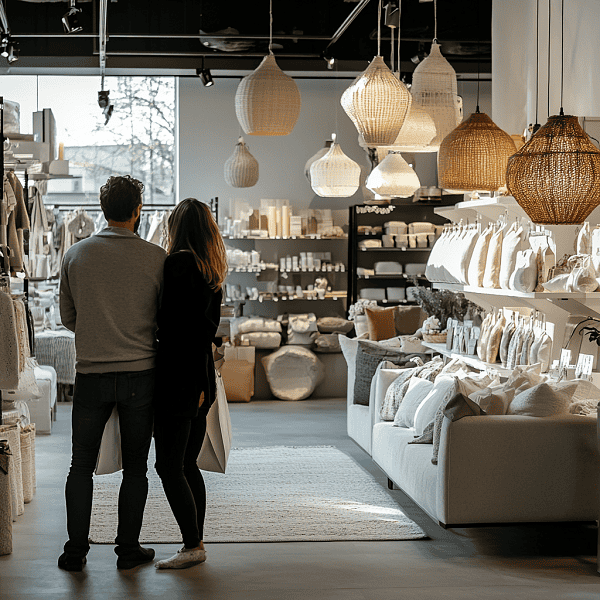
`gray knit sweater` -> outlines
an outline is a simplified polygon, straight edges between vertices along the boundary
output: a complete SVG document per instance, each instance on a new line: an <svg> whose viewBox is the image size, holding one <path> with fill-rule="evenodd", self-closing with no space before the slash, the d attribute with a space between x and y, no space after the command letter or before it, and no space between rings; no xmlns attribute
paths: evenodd
<svg viewBox="0 0 600 600"><path fill-rule="evenodd" d="M97 234L73 245L66 253L62 265L60 289L60 311L63 325L75 333L77 362L75 367L79 373L102 373L146 370L154 367L156 348L156 316L162 289L163 269L166 254L163 249L142 239L127 229L108 226Z"/></svg>

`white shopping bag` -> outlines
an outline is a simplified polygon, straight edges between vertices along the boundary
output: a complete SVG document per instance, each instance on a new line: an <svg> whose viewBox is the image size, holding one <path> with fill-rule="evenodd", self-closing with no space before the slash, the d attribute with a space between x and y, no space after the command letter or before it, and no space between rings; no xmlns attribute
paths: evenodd
<svg viewBox="0 0 600 600"><path fill-rule="evenodd" d="M224 385L221 376L217 371L216 376L216 398L207 415L207 428L202 447L197 460L198 467L203 470L221 473L225 473L232 442L232 431L229 410Z"/></svg>
<svg viewBox="0 0 600 600"><path fill-rule="evenodd" d="M122 469L121 435L119 425L119 418L116 404L105 426L102 438L97 462L95 470L95 474L99 475L116 473Z"/></svg>

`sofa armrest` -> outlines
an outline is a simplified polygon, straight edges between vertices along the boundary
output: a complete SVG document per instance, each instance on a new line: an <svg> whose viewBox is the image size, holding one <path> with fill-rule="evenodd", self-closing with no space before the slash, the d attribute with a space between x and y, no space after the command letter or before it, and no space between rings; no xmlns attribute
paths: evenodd
<svg viewBox="0 0 600 600"><path fill-rule="evenodd" d="M600 465L595 419L576 415L543 418L514 415L498 416L472 416L452 422L445 417L441 433L438 468L437 506L441 521L447 524L592 520L597 519L598 501L598 474Z"/></svg>

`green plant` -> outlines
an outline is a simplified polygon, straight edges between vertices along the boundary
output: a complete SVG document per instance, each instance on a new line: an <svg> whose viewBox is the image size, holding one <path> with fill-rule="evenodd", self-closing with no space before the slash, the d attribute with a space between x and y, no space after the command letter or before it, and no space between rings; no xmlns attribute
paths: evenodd
<svg viewBox="0 0 600 600"><path fill-rule="evenodd" d="M440 322L440 326L443 331L446 327L447 321L450 318L462 321L469 312L473 315L482 311L481 308L470 301L461 293L453 292L449 290L438 290L422 286L417 286L415 293L415 297L418 304L427 315L436 317Z"/></svg>

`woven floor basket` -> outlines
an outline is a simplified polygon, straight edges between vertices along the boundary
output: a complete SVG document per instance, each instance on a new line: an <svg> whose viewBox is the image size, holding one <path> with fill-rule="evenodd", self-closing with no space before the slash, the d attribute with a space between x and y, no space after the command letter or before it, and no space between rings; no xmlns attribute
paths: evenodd
<svg viewBox="0 0 600 600"><path fill-rule="evenodd" d="M18 425L2 425L0 428L0 439L7 439L10 448L11 456L9 473L9 477L11 492L11 507L13 520L24 513L23 485L22 478L22 470L20 444L20 434Z"/></svg>
<svg viewBox="0 0 600 600"><path fill-rule="evenodd" d="M241 188L252 187L258 182L259 176L259 166L258 162L249 151L245 143L242 140L237 143L233 153L225 163L224 168L224 177L227 184L236 188Z"/></svg>
<svg viewBox="0 0 600 600"><path fill-rule="evenodd" d="M505 185L506 171L509 157L516 152L515 144L511 137L493 123L489 116L484 113L474 113L445 137L440 146L438 157L438 185L445 189L467 191L495 191Z"/></svg>
<svg viewBox="0 0 600 600"><path fill-rule="evenodd" d="M10 479L9 475L12 456L2 453L0 456L0 556L12 553L12 517L11 494Z"/></svg>
<svg viewBox="0 0 600 600"><path fill-rule="evenodd" d="M507 172L507 184L509 191L534 223L545 224L581 224L600 203L600 152L592 143L579 124L577 116L550 116L548 121L509 161Z"/></svg>
<svg viewBox="0 0 600 600"><path fill-rule="evenodd" d="M268 54L263 60L256 70L242 79L237 89L235 100L235 109L238 120L245 133L249 135L276 136L288 135L293 129L300 113L301 103L300 93L296 84L292 78L288 76L278 67L274 55Z"/></svg>
<svg viewBox="0 0 600 600"><path fill-rule="evenodd" d="M368 147L393 144L402 128L412 101L411 95L404 84L396 78L380 56L376 56L366 69L344 92L341 99L341 105L352 121Z"/></svg>
<svg viewBox="0 0 600 600"><path fill-rule="evenodd" d="M35 424L30 424L20 432L23 491L24 504L32 501L34 495L36 482L35 479Z"/></svg>

